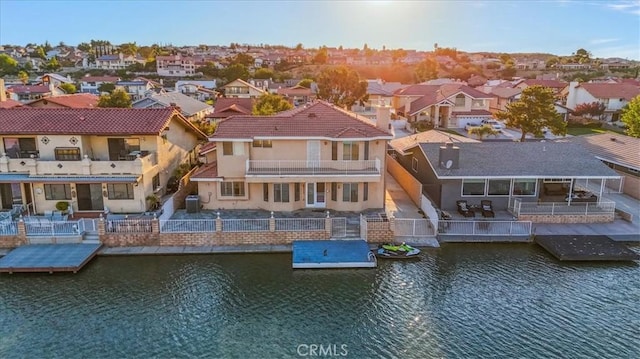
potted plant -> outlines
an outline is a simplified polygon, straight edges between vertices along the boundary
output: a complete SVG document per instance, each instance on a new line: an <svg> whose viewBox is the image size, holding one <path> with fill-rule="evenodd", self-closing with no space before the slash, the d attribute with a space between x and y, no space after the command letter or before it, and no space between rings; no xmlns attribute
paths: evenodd
<svg viewBox="0 0 640 359"><path fill-rule="evenodd" d="M160 199L157 195L153 194L146 197L146 201L147 201L149 205L149 209L153 211L159 209L160 205Z"/></svg>
<svg viewBox="0 0 640 359"><path fill-rule="evenodd" d="M63 201L58 201L55 206L57 210L61 212L63 214L68 214L69 202Z"/></svg>

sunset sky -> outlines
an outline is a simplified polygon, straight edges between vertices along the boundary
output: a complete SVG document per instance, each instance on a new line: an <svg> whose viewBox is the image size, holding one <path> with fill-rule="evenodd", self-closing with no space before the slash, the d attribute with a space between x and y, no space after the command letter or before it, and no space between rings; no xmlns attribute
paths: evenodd
<svg viewBox="0 0 640 359"><path fill-rule="evenodd" d="M640 60L640 1L360 1L150 1L56 1L0 0L0 44L42 43L47 40L54 45L61 41L73 45L93 39L108 40L115 44L134 41L141 45L156 43L182 45L245 43L252 44L279 44L291 46L301 43L306 47L338 46L362 48L365 43L372 48L397 48L431 50L436 42L440 47L455 47L462 51L523 52L541 52L568 55L580 48L585 48L597 57L619 57Z"/></svg>

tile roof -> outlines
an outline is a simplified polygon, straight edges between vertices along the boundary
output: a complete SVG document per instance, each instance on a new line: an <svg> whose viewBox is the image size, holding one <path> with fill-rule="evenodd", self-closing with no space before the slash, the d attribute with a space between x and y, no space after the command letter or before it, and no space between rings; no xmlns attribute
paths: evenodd
<svg viewBox="0 0 640 359"><path fill-rule="evenodd" d="M218 178L218 173L217 162L214 162L203 165L190 177L192 181L197 181L200 179L207 179Z"/></svg>
<svg viewBox="0 0 640 359"><path fill-rule="evenodd" d="M640 94L640 87L626 83L584 83L577 86L583 88L594 97L599 99L620 98L629 101Z"/></svg>
<svg viewBox="0 0 640 359"><path fill-rule="evenodd" d="M280 95L289 96L309 96L313 95L312 89L301 86L297 86L296 84L296 86L288 88L282 88L278 89L277 93Z"/></svg>
<svg viewBox="0 0 640 359"><path fill-rule="evenodd" d="M456 146L460 148L459 169L443 169L438 164L440 143L421 143L420 146L439 177L467 177L471 178L528 176L533 177L578 177L582 176L603 177L620 177L617 173L594 157L583 147L577 143L565 142L484 142L480 143L457 143Z"/></svg>
<svg viewBox="0 0 640 359"><path fill-rule="evenodd" d="M636 169L640 171L640 138L636 138L614 133L599 134L584 136L577 136L570 139L571 142L579 143L597 157L607 161L612 162Z"/></svg>
<svg viewBox="0 0 640 359"><path fill-rule="evenodd" d="M537 85L545 87L560 89L564 88L564 87L568 86L568 83L556 80L552 80L532 79L526 79L521 81L518 83L523 83L527 85L528 86L533 86Z"/></svg>
<svg viewBox="0 0 640 359"><path fill-rule="evenodd" d="M399 89L394 92L394 95L399 96L423 96L427 94L433 93L439 89L440 85L427 85L417 84L415 85L411 85L404 88Z"/></svg>
<svg viewBox="0 0 640 359"><path fill-rule="evenodd" d="M71 108L93 108L97 107L99 97L95 95L87 93L79 93L75 94L65 95L59 96L55 96L44 98L29 102L26 106L29 106L35 103L38 103L46 101L66 107Z"/></svg>
<svg viewBox="0 0 640 359"><path fill-rule="evenodd" d="M166 93L153 93L142 99L137 101L132 104L132 108L145 108L151 105L149 99L155 102L168 107L174 104L180 108L181 112L187 116L191 116L196 114L199 112L211 109L212 107L205 103L178 92L170 92Z"/></svg>
<svg viewBox="0 0 640 359"><path fill-rule="evenodd" d="M217 145L217 143L215 142L207 142L207 143L201 146L199 152L201 154L205 154L212 151L216 149Z"/></svg>
<svg viewBox="0 0 640 359"><path fill-rule="evenodd" d="M10 109L0 109L0 134L66 134L89 135L120 135L124 134L145 135L157 135L164 129L171 119L177 113L173 108L147 109L97 108L88 109L84 108L33 108L24 106ZM183 117L179 116L184 122L189 123Z"/></svg>
<svg viewBox="0 0 640 359"><path fill-rule="evenodd" d="M399 82L383 82L381 83L377 80L367 80L367 93L371 95L393 96L394 92L401 89L406 87L410 85L405 85Z"/></svg>
<svg viewBox="0 0 640 359"><path fill-rule="evenodd" d="M214 139L252 139L256 137L276 138L280 137L347 138L392 138L390 133L380 129L367 120L357 116L350 112L341 109L323 101L316 101L310 105L301 107L270 116L233 116L219 122L216 132L210 137Z"/></svg>
<svg viewBox="0 0 640 359"><path fill-rule="evenodd" d="M462 142L480 142L477 140L459 135L453 134L438 130L429 130L426 131L395 139L389 142L390 147L400 152L402 152L421 143L442 143L451 142L455 143Z"/></svg>
<svg viewBox="0 0 640 359"><path fill-rule="evenodd" d="M7 98L5 101L0 102L0 109L14 108L15 107L22 106L22 103L18 101L11 99Z"/></svg>
<svg viewBox="0 0 640 359"><path fill-rule="evenodd" d="M228 117L232 115L236 115L240 114L247 115L251 114L252 110L253 104L254 99L248 98L226 98L222 97L217 99L214 106L214 110L213 114L207 115L207 117L218 118L224 118Z"/></svg>
<svg viewBox="0 0 640 359"><path fill-rule="evenodd" d="M410 103L409 115L413 115L428 107L441 102L459 93L462 93L468 96L476 99L479 98L485 99L494 97L494 96L480 91L463 84L453 83L454 84L432 85L414 85L417 86L429 86L427 87L421 87L420 90L424 91L424 95L420 98Z"/></svg>
<svg viewBox="0 0 640 359"><path fill-rule="evenodd" d="M8 86L7 91L18 94L33 93L39 93L43 94L46 93L50 93L51 91L49 87L44 85L15 85L10 87L9 88Z"/></svg>
<svg viewBox="0 0 640 359"><path fill-rule="evenodd" d="M492 94L500 98L510 98L517 95L521 93L523 91L519 88L503 87L496 86L498 87L493 87L490 92Z"/></svg>

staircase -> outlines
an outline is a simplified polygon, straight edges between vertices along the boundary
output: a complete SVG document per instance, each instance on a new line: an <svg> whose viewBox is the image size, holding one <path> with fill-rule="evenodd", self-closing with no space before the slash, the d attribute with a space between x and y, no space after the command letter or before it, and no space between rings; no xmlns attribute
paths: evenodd
<svg viewBox="0 0 640 359"><path fill-rule="evenodd" d="M361 238L360 227L360 220L359 216L354 218L347 218L346 225L346 234L345 238L351 238L351 239L355 238L359 239Z"/></svg>

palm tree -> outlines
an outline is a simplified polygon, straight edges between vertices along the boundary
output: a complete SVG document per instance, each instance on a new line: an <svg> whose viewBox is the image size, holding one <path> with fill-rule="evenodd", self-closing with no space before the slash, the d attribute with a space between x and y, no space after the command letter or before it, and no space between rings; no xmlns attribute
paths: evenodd
<svg viewBox="0 0 640 359"><path fill-rule="evenodd" d="M476 135L481 142L483 138L485 136L491 135L496 136L497 136L499 132L491 127L490 125L484 125L477 127L473 127L468 130L468 133L471 134Z"/></svg>

